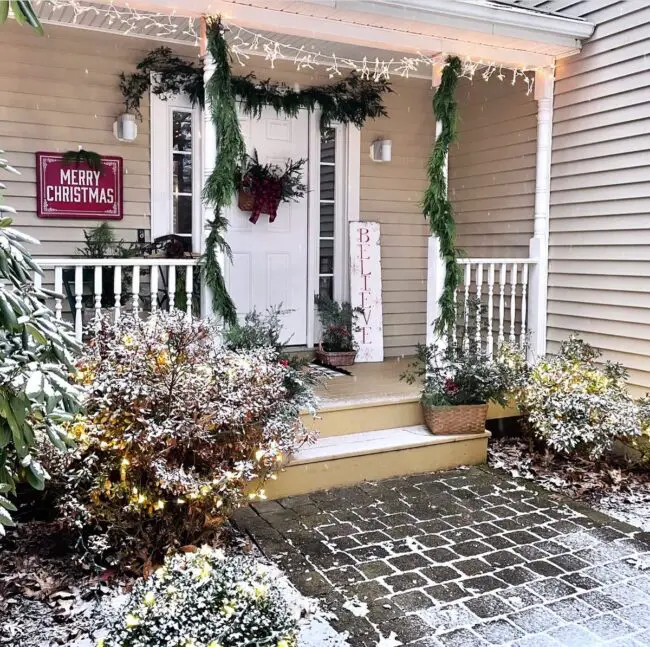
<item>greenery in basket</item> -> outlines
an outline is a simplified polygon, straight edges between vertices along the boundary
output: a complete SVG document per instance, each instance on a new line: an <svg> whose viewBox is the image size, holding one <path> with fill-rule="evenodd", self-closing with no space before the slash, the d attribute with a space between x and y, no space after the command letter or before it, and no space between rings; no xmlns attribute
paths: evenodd
<svg viewBox="0 0 650 647"><path fill-rule="evenodd" d="M587 453L593 457L598 457L611 447L616 438L637 438L648 421L645 417L648 413L646 399L636 404L626 389L626 371L621 365L601 360L601 352L586 343L576 335L572 335L568 340L562 343L558 354L543 358L531 369L530 374L520 391L519 404L533 434L554 451L566 454L577 453Z"/></svg>
<svg viewBox="0 0 650 647"><path fill-rule="evenodd" d="M278 205L283 202L296 201L303 197L307 189L306 185L302 183L302 169L306 161L305 159L294 161L290 159L286 161L284 169L276 164L268 163L264 164L260 163L256 149L251 156L247 156L245 163L238 171L236 180L238 188L242 193L252 196L252 214L250 218L251 222L256 223L261 213L269 213L271 223L276 218Z"/></svg>
<svg viewBox="0 0 650 647"><path fill-rule="evenodd" d="M353 337L353 332L355 328L357 315L362 313L361 308L353 308L349 302L339 303L325 296L319 296L316 303L322 328L321 347L326 352L351 352L357 349Z"/></svg>
<svg viewBox="0 0 650 647"><path fill-rule="evenodd" d="M196 551L172 556L148 578L138 581L113 621L106 638L100 639L97 647L242 647L246 646L293 647L297 644L298 625L297 617L280 590L270 568L246 556L226 556L222 551L205 546Z"/></svg>
<svg viewBox="0 0 650 647"><path fill-rule="evenodd" d="M102 259L107 258L130 258L138 254L138 249L132 244L126 243L123 239L118 240L112 227L109 223L104 222L90 230L84 230L85 247L78 250L81 255L88 258Z"/></svg>
<svg viewBox="0 0 650 647"><path fill-rule="evenodd" d="M422 405L426 407L434 407L464 405L475 405L493 402L505 406L520 382L525 369L525 355L523 350L515 345L503 344L492 358L474 343L443 348L433 345L419 345L417 349L417 360L402 377L411 384L422 378L424 383L421 398Z"/></svg>

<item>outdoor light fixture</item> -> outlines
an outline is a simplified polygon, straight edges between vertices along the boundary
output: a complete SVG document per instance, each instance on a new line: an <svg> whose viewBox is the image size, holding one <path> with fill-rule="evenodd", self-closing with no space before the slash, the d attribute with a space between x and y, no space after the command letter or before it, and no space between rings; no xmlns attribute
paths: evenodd
<svg viewBox="0 0 650 647"><path fill-rule="evenodd" d="M122 142L132 142L136 139L138 131L136 118L133 114L125 113L119 116L113 124L113 132L115 137Z"/></svg>
<svg viewBox="0 0 650 647"><path fill-rule="evenodd" d="M377 140L372 143L370 147L370 156L373 161L383 163L392 161L392 140L382 139L384 140Z"/></svg>

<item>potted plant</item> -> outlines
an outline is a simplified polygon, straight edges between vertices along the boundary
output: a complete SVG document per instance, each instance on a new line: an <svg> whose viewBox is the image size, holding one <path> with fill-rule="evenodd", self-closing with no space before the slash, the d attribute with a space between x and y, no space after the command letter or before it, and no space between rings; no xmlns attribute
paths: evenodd
<svg viewBox="0 0 650 647"><path fill-rule="evenodd" d="M302 168L307 160L301 159L297 161L287 160L284 169L276 164L269 163L263 164L259 162L256 149L252 156L248 156L245 165L237 171L237 185L239 190L238 201L238 207L243 211L251 211L250 222L256 223L262 213L268 214L270 223L274 221L277 215L277 210L281 202L296 201L303 197L307 188L302 182Z"/></svg>
<svg viewBox="0 0 650 647"><path fill-rule="evenodd" d="M508 397L518 383L518 378L525 363L524 353L520 348L504 344L492 358L475 343L461 344L455 347L451 346L444 348L436 345L418 346L418 360L403 377L411 383L423 377L421 401L426 425L433 434L468 434L485 432L488 404L494 402L504 406L508 403Z"/></svg>
<svg viewBox="0 0 650 647"><path fill-rule="evenodd" d="M356 316L360 312L360 308L353 308L349 302L339 303L327 297L319 296L316 301L322 329L321 341L316 351L316 358L323 363L337 367L354 365L357 349L353 337Z"/></svg>

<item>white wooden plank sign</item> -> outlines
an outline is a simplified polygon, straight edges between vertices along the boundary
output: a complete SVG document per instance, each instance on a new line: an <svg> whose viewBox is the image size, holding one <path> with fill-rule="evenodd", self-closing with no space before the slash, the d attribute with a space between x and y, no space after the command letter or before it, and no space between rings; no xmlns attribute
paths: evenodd
<svg viewBox="0 0 650 647"><path fill-rule="evenodd" d="M355 329L353 334L358 347L357 362L380 362L384 360L381 262L380 225L376 222L362 222L356 221L350 223L350 274L351 304L353 308L360 308L362 312L357 315Z"/></svg>

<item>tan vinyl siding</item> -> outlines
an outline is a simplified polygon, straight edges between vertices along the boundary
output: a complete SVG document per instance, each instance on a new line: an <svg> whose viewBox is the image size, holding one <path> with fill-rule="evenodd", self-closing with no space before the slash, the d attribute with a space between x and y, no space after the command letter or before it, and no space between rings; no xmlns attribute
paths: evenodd
<svg viewBox="0 0 650 647"><path fill-rule="evenodd" d="M46 38L40 39L10 23L2 29L3 68L0 77L0 146L23 174L8 181L7 202L19 210L16 224L44 242L37 252L41 255L73 256L83 244L83 230L94 227L98 221L74 220L41 220L36 217L35 152L76 150L79 145L102 154L124 157L125 219L113 224L119 237L135 242L137 228L150 229L150 144L148 100L142 103L144 121L139 123L139 134L134 144L121 144L113 138L112 123L123 108L118 83L118 73L132 69L157 42L48 25ZM435 125L431 111L431 89L427 80L394 80L395 93L387 97L388 118L368 123L361 133L361 218L381 222L385 349L388 356L413 353L416 342L424 341L426 329L426 264L427 230L419 205L426 182L426 162L434 137ZM323 69L297 71L290 63L277 62L274 70L261 58L252 58L239 74L255 70L257 76L305 86L330 82L329 74ZM372 163L368 154L370 143L379 136L393 139L393 161L389 164ZM198 51L190 46L177 52L194 58Z"/></svg>
<svg viewBox="0 0 650 647"><path fill-rule="evenodd" d="M123 109L118 77L121 71L129 71L156 44L150 41L48 25L46 37L40 39L11 21L1 29L3 64L0 81L0 147L9 161L20 171L21 175L5 177L7 203L19 210L15 222L23 230L40 240L39 255L66 256L77 254L77 249L83 246L83 231L99 224L97 220L45 220L36 217L35 151L61 152L83 148L105 155L116 155L124 158L124 219L112 223L119 238L135 243L137 229L150 229L150 177L148 99L142 105L143 121L138 124L138 137L134 143L124 145L114 138L112 128L115 118ZM193 49L187 48L183 53L192 53Z"/></svg>
<svg viewBox="0 0 650 647"><path fill-rule="evenodd" d="M548 320L549 350L553 351L574 330L592 343L605 351L606 358L623 363L630 371L630 384L640 391L650 388L650 190L650 77L646 59L650 30L650 7L645 3L602 0L581 3L581 15L597 25L596 30L579 55L559 62L555 92L553 157L552 162Z"/></svg>
<svg viewBox="0 0 650 647"><path fill-rule="evenodd" d="M458 142L449 152L449 191L456 216L458 245L471 257L527 257L533 227L536 151L536 103L520 79L513 87L509 80L500 81L495 75L486 83L478 74L473 82L461 78L457 92L459 107Z"/></svg>
<svg viewBox="0 0 650 647"><path fill-rule="evenodd" d="M426 285L428 228L422 214L420 203L427 184L426 164L435 136L435 125L431 105L432 92L429 81L394 79L393 84L394 93L385 99L389 118L368 123L362 131L361 142L361 219L380 221L382 236L382 267L385 352L387 356L413 355L415 344L426 341ZM374 163L368 155L371 142L379 138L387 138L393 141L393 156L391 163Z"/></svg>

